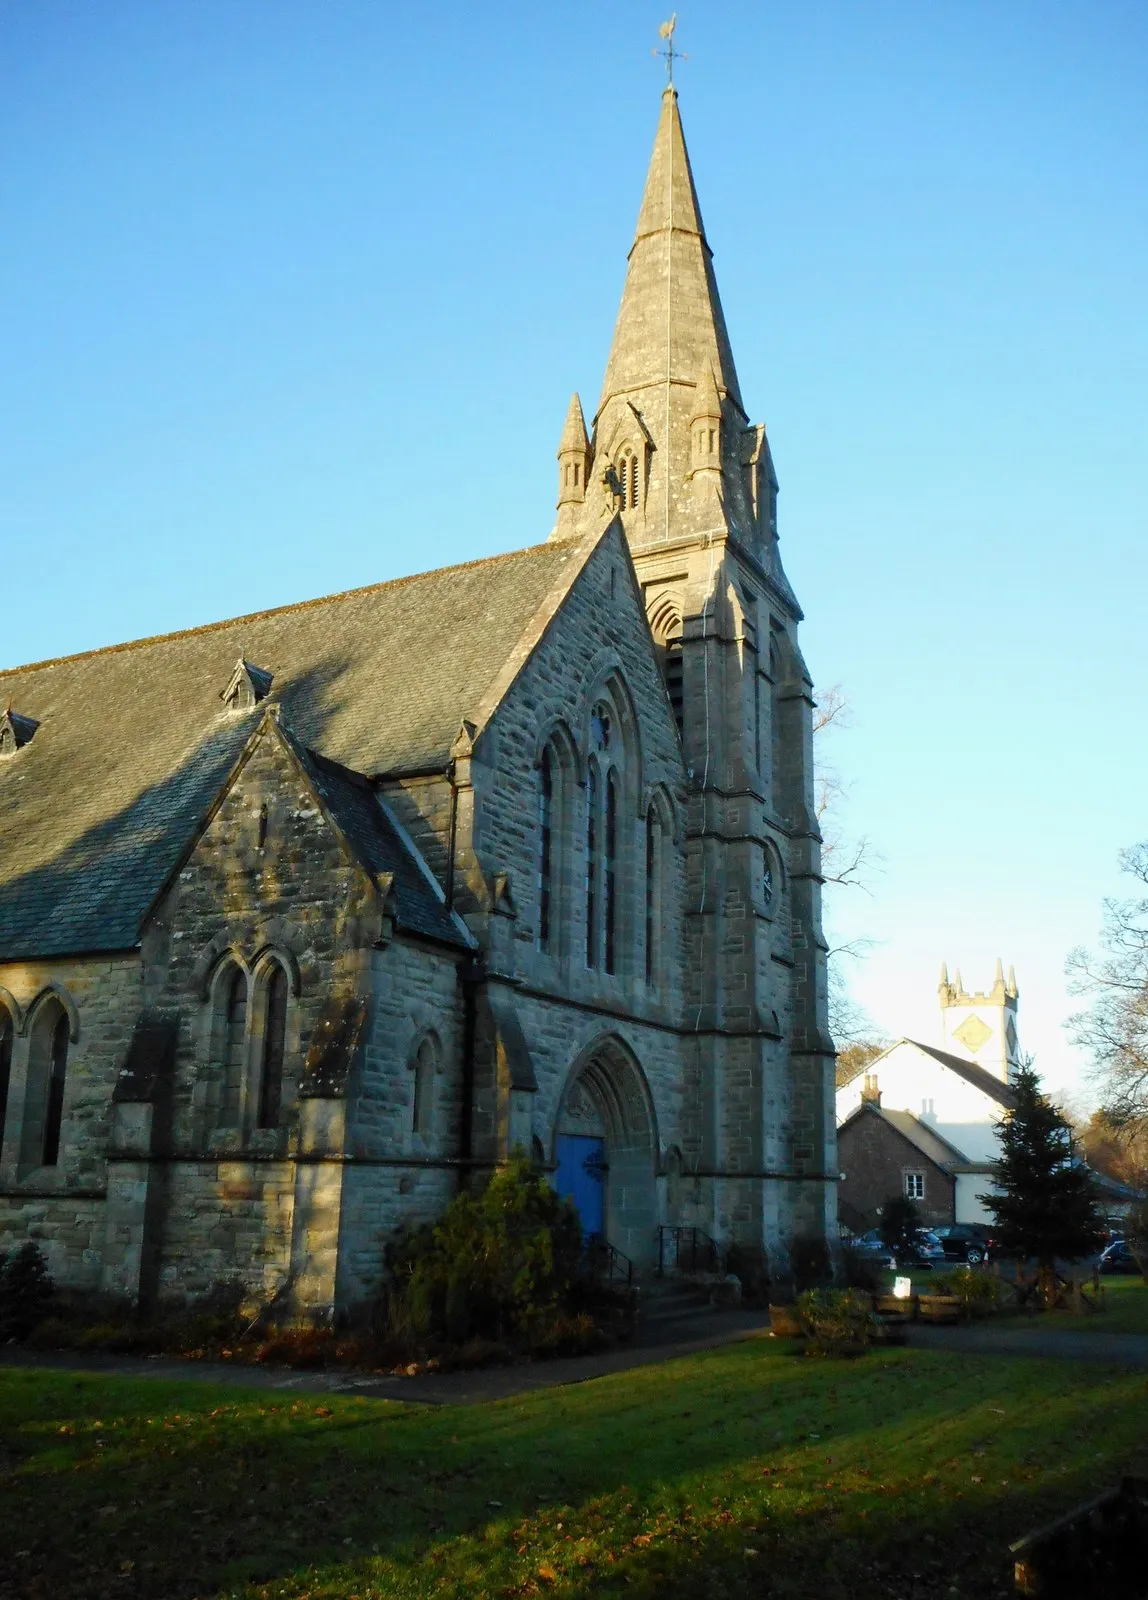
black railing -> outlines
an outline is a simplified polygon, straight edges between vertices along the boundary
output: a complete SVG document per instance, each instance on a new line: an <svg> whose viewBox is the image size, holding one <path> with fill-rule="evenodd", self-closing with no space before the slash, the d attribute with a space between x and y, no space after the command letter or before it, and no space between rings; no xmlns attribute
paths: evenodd
<svg viewBox="0 0 1148 1600"><path fill-rule="evenodd" d="M611 1286L624 1284L628 1287L632 1285L634 1274L634 1263L600 1234L591 1234L585 1240L583 1253L587 1272L594 1282Z"/></svg>
<svg viewBox="0 0 1148 1600"><path fill-rule="evenodd" d="M702 1230L695 1227L667 1226L662 1224L659 1228L658 1261L658 1276L662 1277L669 1273L693 1274L705 1272L717 1272L721 1270L721 1254L714 1240Z"/></svg>

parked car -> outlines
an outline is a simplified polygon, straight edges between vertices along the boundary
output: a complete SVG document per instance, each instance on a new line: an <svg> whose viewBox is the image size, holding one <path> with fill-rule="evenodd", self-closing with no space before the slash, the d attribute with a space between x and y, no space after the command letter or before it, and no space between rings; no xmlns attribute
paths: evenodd
<svg viewBox="0 0 1148 1600"><path fill-rule="evenodd" d="M881 1238L879 1230L873 1229L849 1241L849 1247L856 1256L875 1265L892 1267L895 1263L891 1252Z"/></svg>
<svg viewBox="0 0 1148 1600"><path fill-rule="evenodd" d="M1134 1274L1139 1272L1140 1268L1128 1244L1121 1238L1109 1244L1100 1255L1097 1265L1100 1273L1111 1273Z"/></svg>
<svg viewBox="0 0 1148 1600"><path fill-rule="evenodd" d="M933 1230L940 1242L946 1259L960 1261L971 1265L978 1264L988 1259L991 1253L992 1241L988 1230L983 1224L969 1223L962 1224L957 1223L939 1227Z"/></svg>
<svg viewBox="0 0 1148 1600"><path fill-rule="evenodd" d="M930 1270L944 1261L944 1252L941 1242L931 1230L918 1229L911 1246L896 1253L896 1264L901 1267L914 1267L920 1270Z"/></svg>

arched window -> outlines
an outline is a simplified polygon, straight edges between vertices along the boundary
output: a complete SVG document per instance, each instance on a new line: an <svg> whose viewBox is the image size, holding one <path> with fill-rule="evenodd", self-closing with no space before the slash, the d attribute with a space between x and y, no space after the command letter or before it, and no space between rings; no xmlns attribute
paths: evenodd
<svg viewBox="0 0 1148 1600"><path fill-rule="evenodd" d="M20 1164L25 1171L41 1166L54 1166L59 1163L70 1028L70 1019L63 1006L57 1000L50 1000L38 1009L31 1033L24 1118L21 1137Z"/></svg>
<svg viewBox="0 0 1148 1600"><path fill-rule="evenodd" d="M551 919L553 884L553 838L554 822L555 756L552 746L547 746L542 757L539 774L539 865L538 884L539 898L538 943L541 950L549 950L551 939Z"/></svg>
<svg viewBox="0 0 1148 1600"><path fill-rule="evenodd" d="M259 1128L274 1128L279 1125L281 1108L285 1054L288 989L287 975L282 967L276 962L271 965L267 982L259 1090L258 1123Z"/></svg>
<svg viewBox="0 0 1148 1600"><path fill-rule="evenodd" d="M243 968L230 965L220 979L220 1058L221 1063L220 1126L226 1128L240 1127L247 1047L248 980Z"/></svg>
<svg viewBox="0 0 1148 1600"><path fill-rule="evenodd" d="M621 509L630 510L637 508L641 493L641 470L638 458L631 449L627 448L620 454L617 471Z"/></svg>
<svg viewBox="0 0 1148 1600"><path fill-rule="evenodd" d="M683 733L683 706L684 700L682 643L683 623L678 599L671 594L664 594L652 604L649 614L650 626L659 655L668 696L679 734Z"/></svg>
<svg viewBox="0 0 1148 1600"><path fill-rule="evenodd" d="M5 1126L10 1083L15 1030L13 1020L6 1007L0 1005L0 1147L2 1147Z"/></svg>
<svg viewBox="0 0 1148 1600"><path fill-rule="evenodd" d="M618 793L615 773L611 770L607 776L605 790L604 858L603 865L604 886L603 891L605 971L613 974L616 968L617 872Z"/></svg>
<svg viewBox="0 0 1148 1600"><path fill-rule="evenodd" d="M645 973L646 983L652 986L657 980L659 973L658 927L660 890L659 875L660 839L660 826L655 809L651 807L646 817L645 882Z"/></svg>
<svg viewBox="0 0 1148 1600"><path fill-rule="evenodd" d="M413 1062L412 1133L425 1138L431 1133L433 1125L434 1079L436 1063L436 1052L434 1042L430 1037L425 1037L420 1043Z"/></svg>
<svg viewBox="0 0 1148 1600"><path fill-rule="evenodd" d="M587 813L586 818L586 965L592 968L598 964L598 927L597 906L599 781L597 768L592 759L588 774L586 792Z"/></svg>

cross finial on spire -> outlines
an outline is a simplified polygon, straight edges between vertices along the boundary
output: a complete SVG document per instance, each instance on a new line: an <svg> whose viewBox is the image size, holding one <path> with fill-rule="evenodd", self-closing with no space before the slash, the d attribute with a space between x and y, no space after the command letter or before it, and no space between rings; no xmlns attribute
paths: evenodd
<svg viewBox="0 0 1148 1600"><path fill-rule="evenodd" d="M656 56L661 56L665 61L669 86L673 87L673 77L674 61L689 59L684 53L674 50L674 35L676 27L676 11L668 21L662 23L659 28L659 37L666 43L663 49L654 48L651 53Z"/></svg>

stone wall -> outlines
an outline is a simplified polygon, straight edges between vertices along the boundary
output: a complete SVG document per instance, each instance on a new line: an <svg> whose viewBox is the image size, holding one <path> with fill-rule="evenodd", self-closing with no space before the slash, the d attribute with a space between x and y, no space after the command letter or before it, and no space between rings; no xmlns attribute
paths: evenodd
<svg viewBox="0 0 1148 1600"><path fill-rule="evenodd" d="M41 1247L58 1282L91 1288L99 1285L107 1180L106 1152L112 1120L112 1089L142 1003L139 958L133 954L0 965L0 1001L13 1013L16 1027L0 1169L0 1254L30 1239ZM27 1124L34 1114L29 1092L29 1055L38 1028L51 1023L57 1004L65 1007L71 1019L58 1163L47 1167L29 1159ZM31 1093L43 1092L44 1084L32 1082Z"/></svg>

